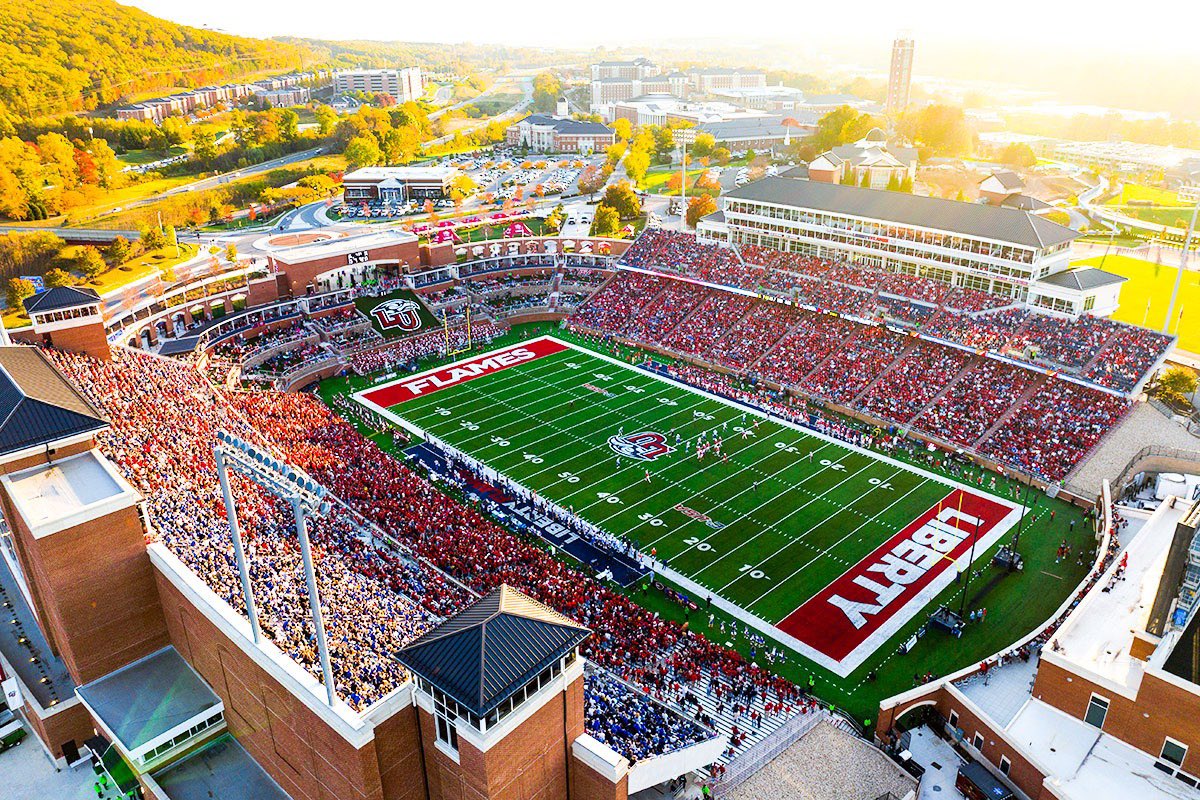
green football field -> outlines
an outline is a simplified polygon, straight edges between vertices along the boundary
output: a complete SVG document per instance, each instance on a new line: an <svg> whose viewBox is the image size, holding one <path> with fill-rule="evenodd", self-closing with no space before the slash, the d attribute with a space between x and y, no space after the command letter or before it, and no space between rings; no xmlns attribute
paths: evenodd
<svg viewBox="0 0 1200 800"><path fill-rule="evenodd" d="M454 365L392 382L354 396L406 428L474 458L524 488L603 529L627 537L663 563L657 567L697 599L710 594L723 609L828 668L846 675L953 580L954 562L967 563L966 543L929 569L931 584L896 603L876 630L874 619L839 645L822 639L822 615L846 627L837 607L820 608L813 626L812 605L797 617L800 607L878 556L879 550L939 511L949 516L966 501L994 511L985 531L975 526L979 556L1020 516L1013 504L978 491L958 492L949 480L765 416L595 353L543 338L526 345L548 342L558 351L455 379ZM467 372L483 360L487 354L462 361ZM697 443L707 443L709 452L697 459Z"/></svg>

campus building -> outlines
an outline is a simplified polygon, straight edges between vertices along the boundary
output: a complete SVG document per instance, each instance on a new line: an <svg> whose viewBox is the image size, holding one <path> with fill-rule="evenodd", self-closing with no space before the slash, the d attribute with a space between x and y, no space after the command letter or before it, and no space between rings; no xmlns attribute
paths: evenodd
<svg viewBox="0 0 1200 800"><path fill-rule="evenodd" d="M632 62L602 62L591 66L591 110L612 119L610 108L612 104L646 95L662 94L680 99L718 97L721 93L766 92L766 74L760 71L729 68L694 68L684 72L675 71L667 73L660 72L657 65L642 59Z"/></svg>
<svg viewBox="0 0 1200 800"><path fill-rule="evenodd" d="M905 110L909 103L912 74L912 67L915 43L911 36L902 34L894 40L889 71L888 87L885 107L886 113L897 114Z"/></svg>
<svg viewBox="0 0 1200 800"><path fill-rule="evenodd" d="M873 189L898 188L906 180L911 181L915 179L919 153L915 148L889 144L883 131L874 127L859 141L845 145L837 146L814 159L808 166L808 176L810 180L828 183L848 183Z"/></svg>
<svg viewBox="0 0 1200 800"><path fill-rule="evenodd" d="M439 200L448 196L454 179L463 174L459 170L448 167L365 167L343 175L344 198L346 202L389 202L400 203L415 200Z"/></svg>
<svg viewBox="0 0 1200 800"><path fill-rule="evenodd" d="M545 114L533 114L509 126L506 132L506 142L509 146L526 148L540 153L574 153L587 154L603 150L615 143L615 136L611 128L601 123L576 120L566 116Z"/></svg>
<svg viewBox="0 0 1200 800"><path fill-rule="evenodd" d="M424 96L424 85L421 68L416 66L399 69L373 69L341 70L334 73L333 84L335 94L358 92L369 94L384 94L392 96L399 103L414 101Z"/></svg>
<svg viewBox="0 0 1200 800"><path fill-rule="evenodd" d="M1093 800L1099 796L1161 800L1196 797L1200 773L1200 664L1196 657L1200 618L1181 601L1189 552L1196 550L1200 503L1174 495L1152 511L1121 507L1127 526L1110 530L1106 514L1098 528L1098 558L1082 589L1055 618L1005 652L939 680L885 700L879 712L880 737L904 747L910 722L922 716L945 741L986 769L986 776L1011 794L1036 800Z"/></svg>
<svg viewBox="0 0 1200 800"><path fill-rule="evenodd" d="M990 292L1047 312L1076 316L1085 313L1105 317L1116 309L1120 280L1101 272L1070 270L1070 244L1078 235L1075 231L1018 208L954 201L789 177L768 177L731 191L723 197L720 218L698 225L698 237L708 241L758 245L817 257L837 259L897 273L918 275L951 284Z"/></svg>

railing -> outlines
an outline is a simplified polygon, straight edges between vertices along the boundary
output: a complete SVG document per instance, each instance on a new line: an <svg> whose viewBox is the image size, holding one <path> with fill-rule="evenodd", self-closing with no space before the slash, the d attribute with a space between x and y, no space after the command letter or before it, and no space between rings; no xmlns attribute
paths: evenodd
<svg viewBox="0 0 1200 800"><path fill-rule="evenodd" d="M725 796L816 726L819 722L829 719L829 713L822 709L810 714L798 714L786 722L768 736L763 738L729 763L723 776L715 791L717 797Z"/></svg>
<svg viewBox="0 0 1200 800"><path fill-rule="evenodd" d="M1143 448L1134 455L1120 473L1111 483L1113 494L1118 497L1122 495L1127 484L1133 475L1140 471L1139 467L1142 461L1148 458L1155 457L1176 459L1197 464L1197 471L1200 471L1200 450L1188 450L1180 448L1152 445Z"/></svg>

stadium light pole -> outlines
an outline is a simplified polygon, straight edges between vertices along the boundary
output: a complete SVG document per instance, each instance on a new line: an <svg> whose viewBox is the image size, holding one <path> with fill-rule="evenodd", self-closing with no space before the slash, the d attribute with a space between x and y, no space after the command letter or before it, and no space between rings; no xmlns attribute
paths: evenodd
<svg viewBox="0 0 1200 800"><path fill-rule="evenodd" d="M334 706L336 697L330 658L306 522L306 514L325 515L330 508L325 489L305 473L278 460L260 448L224 431L218 431L215 449L218 455L222 487L227 499L227 510L233 507L227 479L224 474L227 462L257 484L290 504L293 512L296 533L299 540L310 607L327 700L330 706ZM242 572L243 586L249 609L252 603L247 572ZM244 553L239 552L240 570L244 568ZM231 520L231 525L236 526L236 515ZM240 542L240 535L235 533L235 542Z"/></svg>
<svg viewBox="0 0 1200 800"><path fill-rule="evenodd" d="M328 702L330 706L334 705L335 698L334 683L320 603L319 591L316 585L315 574L305 516L304 498L297 494L288 498L293 511L296 532L300 541L302 558L318 649Z"/></svg>
<svg viewBox="0 0 1200 800"><path fill-rule="evenodd" d="M261 631L249 576L239 522L231 490L229 485L225 455L218 444L214 449L214 453L220 486L222 491L228 523L231 530L233 544L245 605L250 623L253 639L256 644L260 642Z"/></svg>
<svg viewBox="0 0 1200 800"><path fill-rule="evenodd" d="M1180 265L1175 281L1162 331L1165 334L1170 335L1171 322L1181 285L1183 274L1187 266L1189 259L1191 243L1197 220L1197 216L1200 212L1200 199L1193 208L1193 213L1186 233L1180 260Z"/></svg>

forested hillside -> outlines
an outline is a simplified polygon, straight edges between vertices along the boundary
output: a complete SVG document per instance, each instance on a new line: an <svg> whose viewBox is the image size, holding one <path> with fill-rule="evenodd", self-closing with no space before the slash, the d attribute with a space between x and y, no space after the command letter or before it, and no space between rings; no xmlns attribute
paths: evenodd
<svg viewBox="0 0 1200 800"><path fill-rule="evenodd" d="M25 118L98 108L138 94L181 86L195 86L225 81L258 71L299 68L311 60L309 49L299 44L243 38L179 25L108 0L0 0L0 128L6 118Z"/></svg>

